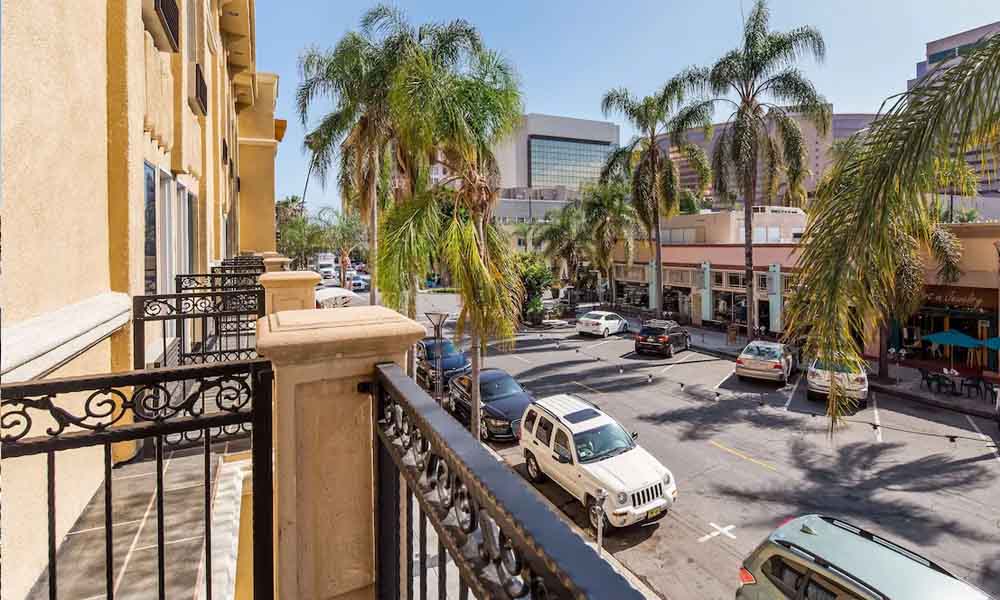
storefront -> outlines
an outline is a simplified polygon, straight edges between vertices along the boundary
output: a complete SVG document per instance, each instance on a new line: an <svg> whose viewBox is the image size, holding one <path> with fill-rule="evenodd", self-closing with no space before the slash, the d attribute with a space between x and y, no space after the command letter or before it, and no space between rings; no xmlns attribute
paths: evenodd
<svg viewBox="0 0 1000 600"><path fill-rule="evenodd" d="M691 288L679 286L667 286L664 290L664 311L673 316L676 316L681 323L688 323L691 319Z"/></svg>
<svg viewBox="0 0 1000 600"><path fill-rule="evenodd" d="M897 323L892 329L890 347L904 347L910 357L928 360L938 360L951 362L954 351L954 365L964 367L997 369L997 353L983 349L970 349L942 347L922 341L923 336L949 329L959 331L976 339L984 340L998 335L997 309L998 309L997 289L950 286L926 286L924 305L901 328Z"/></svg>

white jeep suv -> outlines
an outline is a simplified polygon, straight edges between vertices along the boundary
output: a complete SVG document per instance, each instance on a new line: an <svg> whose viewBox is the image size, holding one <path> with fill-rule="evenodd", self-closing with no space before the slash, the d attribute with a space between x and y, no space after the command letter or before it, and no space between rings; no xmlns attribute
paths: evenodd
<svg viewBox="0 0 1000 600"><path fill-rule="evenodd" d="M529 476L536 484L548 477L585 505L592 523L596 528L596 513L593 509L600 488L608 494L605 503L605 526L621 527L662 518L676 500L678 491L671 472L650 454L635 443L636 434L629 434L616 421L593 405L575 396L560 394L535 401L527 407L521 421L521 434L519 443L524 455Z"/></svg>

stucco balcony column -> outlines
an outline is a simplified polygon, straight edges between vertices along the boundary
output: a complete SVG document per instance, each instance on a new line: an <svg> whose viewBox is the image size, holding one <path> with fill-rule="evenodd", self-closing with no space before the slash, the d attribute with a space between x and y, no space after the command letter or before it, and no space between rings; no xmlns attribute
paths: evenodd
<svg viewBox="0 0 1000 600"><path fill-rule="evenodd" d="M257 351L272 362L276 376L273 409L274 470L274 533L275 597L288 600L313 599L369 600L375 597L375 539L374 456L372 396L361 392L361 384L373 381L377 363L394 362L403 366L406 351L426 333L424 327L384 306L282 311L260 318L257 327Z"/></svg>
<svg viewBox="0 0 1000 600"><path fill-rule="evenodd" d="M258 279L264 289L265 303L265 314L270 315L278 311L308 309L312 309L316 307L315 292L315 286L320 282L320 275L311 271L278 271L263 273Z"/></svg>
<svg viewBox="0 0 1000 600"><path fill-rule="evenodd" d="M265 257L263 260L266 272L271 272L284 271L288 269L288 265L293 261L290 259L279 255L272 257Z"/></svg>

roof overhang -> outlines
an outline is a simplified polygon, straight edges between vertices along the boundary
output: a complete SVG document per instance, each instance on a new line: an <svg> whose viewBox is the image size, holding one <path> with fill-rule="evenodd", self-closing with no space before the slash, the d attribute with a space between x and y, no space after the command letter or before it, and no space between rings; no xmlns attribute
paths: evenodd
<svg viewBox="0 0 1000 600"><path fill-rule="evenodd" d="M231 73L236 74L255 71L255 17L253 0L224 0L220 12L220 31L227 54L227 62Z"/></svg>

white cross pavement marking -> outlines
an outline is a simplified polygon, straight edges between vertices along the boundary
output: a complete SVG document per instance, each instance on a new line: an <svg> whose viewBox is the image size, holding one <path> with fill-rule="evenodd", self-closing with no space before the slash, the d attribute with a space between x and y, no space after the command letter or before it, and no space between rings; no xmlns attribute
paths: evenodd
<svg viewBox="0 0 1000 600"><path fill-rule="evenodd" d="M660 372L660 374L664 373L669 370L673 367L686 361L690 357L695 355L689 352L683 357L681 359L671 363L664 367Z"/></svg>
<svg viewBox="0 0 1000 600"><path fill-rule="evenodd" d="M787 411L792 401L797 393L798 388L805 376L800 373L792 392L783 407Z"/></svg>
<svg viewBox="0 0 1000 600"><path fill-rule="evenodd" d="M882 429L881 427L877 401L875 392L871 392L871 397L873 410L873 414L874 422L876 426L875 431L875 436L877 441L881 443L883 440Z"/></svg>
<svg viewBox="0 0 1000 600"><path fill-rule="evenodd" d="M732 539L736 539L736 536L729 532L736 527L733 525L728 525L723 528L712 522L708 524L715 530L698 539L697 542L702 543L720 535L724 535Z"/></svg>
<svg viewBox="0 0 1000 600"><path fill-rule="evenodd" d="M965 415L967 420L970 424L975 430L981 439L986 442L990 442L993 440L984 434L969 415ZM992 450L995 457L1000 462L1000 452L995 444Z"/></svg>

